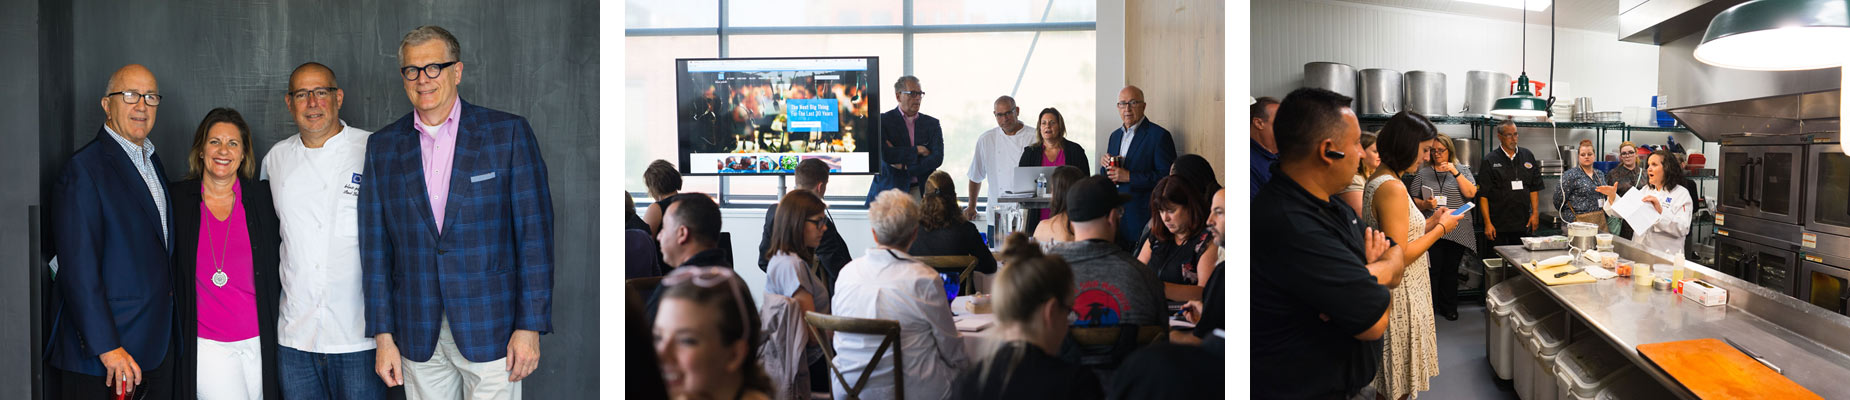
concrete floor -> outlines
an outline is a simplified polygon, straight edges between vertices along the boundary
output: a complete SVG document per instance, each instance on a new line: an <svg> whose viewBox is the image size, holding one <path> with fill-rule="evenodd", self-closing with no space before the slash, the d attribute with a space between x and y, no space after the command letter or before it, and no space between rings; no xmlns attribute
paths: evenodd
<svg viewBox="0 0 1850 400"><path fill-rule="evenodd" d="M1488 361L1486 352L1485 311L1483 305L1466 302L1459 307L1459 320L1449 321L1442 318L1437 319L1440 373L1431 380L1431 390L1419 394L1418 399L1446 400L1451 399L1518 399L1507 382L1499 383Z"/></svg>

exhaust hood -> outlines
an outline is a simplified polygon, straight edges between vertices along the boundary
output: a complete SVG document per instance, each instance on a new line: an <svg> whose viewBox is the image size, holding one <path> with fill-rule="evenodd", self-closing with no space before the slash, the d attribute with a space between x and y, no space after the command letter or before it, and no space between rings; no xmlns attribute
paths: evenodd
<svg viewBox="0 0 1850 400"><path fill-rule="evenodd" d="M1695 59L1692 52L1702 39L1701 29L1691 34L1660 44L1658 89L1669 105L1664 108L1704 141L1720 142L1724 139L1741 137L1813 135L1838 132L1841 77L1839 68L1777 72L1728 69L1709 65ZM1814 51L1837 51L1832 49L1818 49Z"/></svg>

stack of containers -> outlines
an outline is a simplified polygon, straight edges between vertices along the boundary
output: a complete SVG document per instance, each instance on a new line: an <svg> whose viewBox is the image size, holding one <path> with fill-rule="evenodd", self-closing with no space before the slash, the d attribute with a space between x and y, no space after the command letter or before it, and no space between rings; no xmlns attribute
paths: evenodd
<svg viewBox="0 0 1850 400"><path fill-rule="evenodd" d="M1624 373L1637 369L1628 359L1603 340L1582 340L1562 350L1555 356L1555 381L1558 387L1557 400L1591 400L1596 398L1600 392L1615 385L1618 379L1624 377Z"/></svg>
<svg viewBox="0 0 1850 400"><path fill-rule="evenodd" d="M1505 380L1512 379L1512 349L1516 347L1513 340L1514 330L1510 319L1517 302L1527 296L1536 295L1537 287L1528 279L1514 279L1505 281L1491 288L1486 294L1486 334L1487 356L1498 378Z"/></svg>
<svg viewBox="0 0 1850 400"><path fill-rule="evenodd" d="M1554 368L1557 355L1569 345L1567 325L1572 317L1569 313L1561 312L1544 318L1532 329L1532 333L1524 344L1531 364L1528 370L1526 390L1522 383L1526 379L1522 376L1516 376L1518 393L1528 393L1522 398L1534 400L1556 399L1558 395Z"/></svg>
<svg viewBox="0 0 1850 400"><path fill-rule="evenodd" d="M1595 400L1647 400L1666 399L1675 397L1670 391L1641 369L1633 368L1616 374L1619 376L1613 378L1611 383L1596 396Z"/></svg>
<svg viewBox="0 0 1850 400"><path fill-rule="evenodd" d="M1533 396L1536 376L1534 370L1538 368L1539 361L1530 342L1534 340L1538 329L1553 317L1559 316L1562 312L1561 306L1546 295L1537 293L1526 297L1519 301L1511 315L1508 324L1514 331L1511 359L1512 375L1516 392L1524 398L1534 400ZM1556 329L1555 336L1559 336L1561 326L1547 329ZM1560 319L1553 319L1554 326L1560 324ZM1552 378L1547 381L1552 385Z"/></svg>

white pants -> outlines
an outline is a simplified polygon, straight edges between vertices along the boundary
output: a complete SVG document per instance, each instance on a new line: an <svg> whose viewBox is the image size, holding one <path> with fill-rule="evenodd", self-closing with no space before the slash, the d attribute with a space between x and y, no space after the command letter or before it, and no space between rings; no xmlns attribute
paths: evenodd
<svg viewBox="0 0 1850 400"><path fill-rule="evenodd" d="M255 337L237 342L222 342L198 337L197 368L197 397L203 400L228 399L262 399L262 367L259 337Z"/></svg>
<svg viewBox="0 0 1850 400"><path fill-rule="evenodd" d="M509 382L508 359L504 358L487 362L472 362L464 358L453 341L447 319L443 318L440 326L438 342L430 360L426 362L417 362L402 358L407 399L472 399L517 400L521 398L519 382Z"/></svg>

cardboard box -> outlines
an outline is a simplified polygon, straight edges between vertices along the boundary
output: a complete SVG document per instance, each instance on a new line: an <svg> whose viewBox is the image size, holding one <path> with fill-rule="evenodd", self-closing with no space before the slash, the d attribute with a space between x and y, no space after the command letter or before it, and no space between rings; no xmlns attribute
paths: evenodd
<svg viewBox="0 0 1850 400"><path fill-rule="evenodd" d="M1726 290L1722 288L1701 280L1684 280L1682 296L1705 306L1719 306L1727 304L1727 298L1728 294Z"/></svg>

